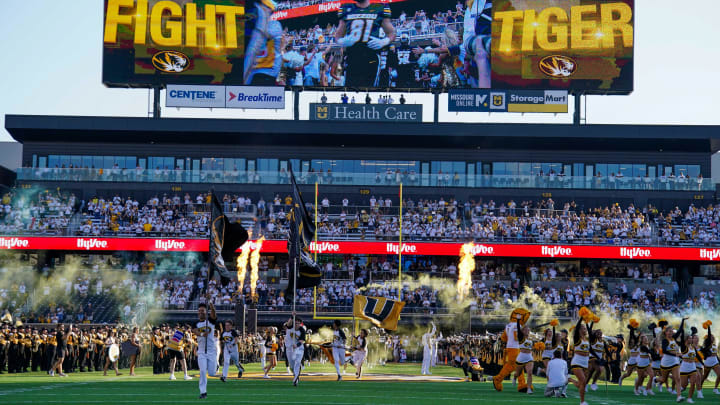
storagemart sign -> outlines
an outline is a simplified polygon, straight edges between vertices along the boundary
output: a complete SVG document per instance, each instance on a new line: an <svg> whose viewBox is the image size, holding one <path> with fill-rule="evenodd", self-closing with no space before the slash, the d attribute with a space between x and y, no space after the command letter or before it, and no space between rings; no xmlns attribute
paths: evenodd
<svg viewBox="0 0 720 405"><path fill-rule="evenodd" d="M532 113L568 113L568 92L564 90L507 90L461 89L451 89L448 93L448 111L453 112L509 112Z"/></svg>
<svg viewBox="0 0 720 405"><path fill-rule="evenodd" d="M320 104L310 103L310 121L335 121L368 122L402 122L413 123L422 122L422 105L415 104Z"/></svg>

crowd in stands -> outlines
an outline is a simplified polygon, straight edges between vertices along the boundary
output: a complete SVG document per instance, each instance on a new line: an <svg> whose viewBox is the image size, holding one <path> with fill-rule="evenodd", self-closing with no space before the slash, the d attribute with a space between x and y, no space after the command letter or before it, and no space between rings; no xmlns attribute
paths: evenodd
<svg viewBox="0 0 720 405"><path fill-rule="evenodd" d="M535 201L497 203L493 200L463 201L441 199L403 199L403 239L417 241L465 241L556 244L639 245L683 245L712 246L720 243L720 205L690 206L686 211L676 207L668 212L661 212L651 205L640 208L631 204L626 207L615 204L603 207L579 207L572 201L557 205L551 198ZM0 207L0 235L47 234L51 235L207 237L209 224L208 194L156 195L144 202L130 196L94 197L88 201L79 201L74 195L44 191L33 195L17 192L4 195ZM318 209L318 238L323 239L397 240L400 232L398 198L372 197L353 206L348 198L333 200L321 196ZM278 194L268 202L261 197L256 201L244 195L224 195L222 199L223 208L227 213L246 216L257 221L258 227L255 231L269 239L284 239L288 232L288 213L292 203L291 196L282 197ZM70 220L76 212L81 214L77 226L69 228ZM315 209L308 203L311 214Z"/></svg>

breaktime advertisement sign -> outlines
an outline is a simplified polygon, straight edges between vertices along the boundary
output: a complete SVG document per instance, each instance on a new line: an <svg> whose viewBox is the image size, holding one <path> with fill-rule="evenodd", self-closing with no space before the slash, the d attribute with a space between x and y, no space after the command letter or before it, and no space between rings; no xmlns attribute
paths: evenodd
<svg viewBox="0 0 720 405"><path fill-rule="evenodd" d="M153 87L167 85L285 86L311 88L339 88L416 90L477 88L481 89L578 90L611 93L632 92L634 0L460 0L344 0L328 1L211 0L105 0L103 82L109 86Z"/></svg>

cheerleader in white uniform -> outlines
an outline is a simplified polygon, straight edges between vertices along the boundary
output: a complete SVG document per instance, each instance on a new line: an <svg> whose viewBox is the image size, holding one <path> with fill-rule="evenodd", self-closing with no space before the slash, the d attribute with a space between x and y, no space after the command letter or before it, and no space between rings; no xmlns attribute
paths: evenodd
<svg viewBox="0 0 720 405"><path fill-rule="evenodd" d="M707 380L711 371L715 371L716 379L713 392L718 395L720 395L720 391L718 387L720 383L720 360L718 356L718 349L715 336L712 335L710 327L712 323L710 321L706 321L704 325L708 331L703 343L701 350L705 359L704 361L705 367L702 381Z"/></svg>
<svg viewBox="0 0 720 405"><path fill-rule="evenodd" d="M578 389L581 401L581 405L589 405L585 401L585 393L587 381L585 374L589 364L589 356L594 352L590 344L589 339L588 328L582 322L582 318L578 320L573 333L573 356L571 362L570 372L575 376L577 380L572 382Z"/></svg>
<svg viewBox="0 0 720 405"><path fill-rule="evenodd" d="M678 331L674 333L672 327L665 322L661 321L659 325L663 330L663 337L661 343L662 352L661 365L661 377L657 380L661 385L664 384L668 387L668 378L671 376L673 380L673 385L677 386L680 379L680 373L679 369L680 363L680 342L684 342L684 323L687 318L683 318ZM678 387L677 391L669 390L672 393L676 393L680 398L680 390Z"/></svg>
<svg viewBox="0 0 720 405"><path fill-rule="evenodd" d="M520 378L524 371L527 375L527 394L533 394L532 384L534 361L533 354L532 354L534 342L530 338L530 330L528 326L521 326L520 321L517 319L517 332L519 344L519 352L516 358L515 380Z"/></svg>

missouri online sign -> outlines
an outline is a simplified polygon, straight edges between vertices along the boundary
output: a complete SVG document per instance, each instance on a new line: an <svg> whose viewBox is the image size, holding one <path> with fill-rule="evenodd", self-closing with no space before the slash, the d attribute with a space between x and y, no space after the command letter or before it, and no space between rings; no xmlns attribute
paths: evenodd
<svg viewBox="0 0 720 405"><path fill-rule="evenodd" d="M422 122L422 105L396 104L379 105L367 104L320 104L310 103L310 121L317 121L379 122Z"/></svg>
<svg viewBox="0 0 720 405"><path fill-rule="evenodd" d="M104 12L103 55L103 82L108 86L126 86L146 87L168 83L201 85L206 84L243 84L243 62L245 51L245 0L105 0Z"/></svg>
<svg viewBox="0 0 720 405"><path fill-rule="evenodd" d="M453 112L510 112L533 113L568 113L568 92L564 90L541 91L537 90L507 91L496 91L477 89L451 89L448 94L448 111Z"/></svg>
<svg viewBox="0 0 720 405"><path fill-rule="evenodd" d="M563 89L605 94L628 94L633 91L634 57L634 0L579 0L558 2L553 0L494 0L492 26L492 88L507 89Z"/></svg>

